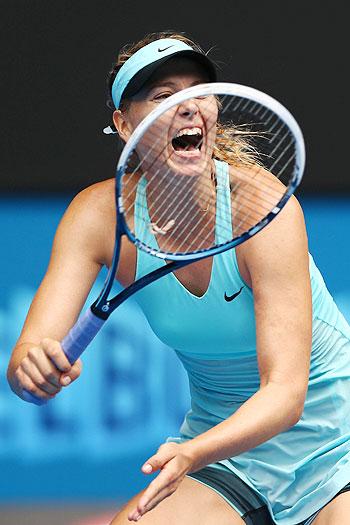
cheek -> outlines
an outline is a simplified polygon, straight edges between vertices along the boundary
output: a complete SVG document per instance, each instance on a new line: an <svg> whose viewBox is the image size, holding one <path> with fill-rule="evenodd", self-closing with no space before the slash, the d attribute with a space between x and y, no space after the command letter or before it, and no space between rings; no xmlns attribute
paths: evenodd
<svg viewBox="0 0 350 525"><path fill-rule="evenodd" d="M207 137L209 142L215 141L216 134L217 124L219 113L218 106L215 97L209 97L205 99L205 100L203 105L201 109L202 118L203 118L206 129Z"/></svg>
<svg viewBox="0 0 350 525"><path fill-rule="evenodd" d="M208 116L209 126L211 127L215 127L216 124L218 119L219 113L219 111L217 103L215 99L212 102L212 103L208 109Z"/></svg>
<svg viewBox="0 0 350 525"><path fill-rule="evenodd" d="M131 103L128 111L128 115L127 115L130 127L133 131L140 123L150 112L153 108L152 105L144 101L136 101Z"/></svg>
<svg viewBox="0 0 350 525"><path fill-rule="evenodd" d="M168 145L169 136L175 113L175 111L172 107L171 110L161 114L149 127L139 141L137 148L138 153L140 157L146 157L148 164L153 164L157 158L164 160L164 158L169 156Z"/></svg>
<svg viewBox="0 0 350 525"><path fill-rule="evenodd" d="M214 145L215 141L216 141L217 127L217 118L213 115L211 115L206 121L207 134L209 145Z"/></svg>

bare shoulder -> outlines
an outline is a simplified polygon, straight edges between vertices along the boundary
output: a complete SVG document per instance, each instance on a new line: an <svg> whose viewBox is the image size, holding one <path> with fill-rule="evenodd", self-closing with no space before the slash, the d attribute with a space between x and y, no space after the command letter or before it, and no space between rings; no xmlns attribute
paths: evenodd
<svg viewBox="0 0 350 525"><path fill-rule="evenodd" d="M286 192L286 186L276 177L271 173L260 166L243 167L230 166L230 178L233 228L235 237L242 234L257 224L277 205ZM266 236L273 236L283 232L284 228L295 231L305 228L302 209L296 198L292 196L283 209L271 223L254 237L260 240Z"/></svg>
<svg viewBox="0 0 350 525"><path fill-rule="evenodd" d="M285 268L292 263L306 268L308 257L308 243L303 211L296 197L292 195L283 208L271 222L249 240L239 246L236 251L240 269L246 281L251 284L254 274L266 273L273 270L275 272L277 267ZM286 191L286 186L272 174L261 167L248 167L238 168L231 165L230 174L233 230L235 235L242 234L262 220L277 204Z"/></svg>
<svg viewBox="0 0 350 525"><path fill-rule="evenodd" d="M101 264L105 264L105 259L109 257L108 250L112 240L112 246L116 219L114 189L114 179L109 179L104 181L91 185L76 195L68 207L64 215L60 224L56 235L55 244L61 246L65 244L75 245L77 250L90 253L93 258L98 260Z"/></svg>
<svg viewBox="0 0 350 525"><path fill-rule="evenodd" d="M254 283L283 283L286 279L297 282L297 275L303 275L306 280L308 279L309 264L308 247L308 241L302 209L296 198L292 196L284 207L278 214L273 221L250 239L239 247L239 258L248 281L254 287Z"/></svg>
<svg viewBox="0 0 350 525"><path fill-rule="evenodd" d="M282 243L285 245L297 243L302 240L303 240L306 235L306 229L303 210L297 198L293 195L292 195L282 209L272 221L260 232L255 236L258 243L265 242L269 242L273 245L275 243Z"/></svg>
<svg viewBox="0 0 350 525"><path fill-rule="evenodd" d="M259 232L255 235L249 241L245 243L247 252L264 247L264 251L267 253L274 250L279 247L280 251L286 250L294 248L300 244L304 247L307 236L303 211L301 206L295 196L291 196L287 203L272 221Z"/></svg>
<svg viewBox="0 0 350 525"><path fill-rule="evenodd" d="M115 181L114 179L110 179L96 183L84 189L75 196L67 211L72 212L79 212L88 216L90 215L97 219L101 214L105 219L107 214L108 214L115 209L114 185Z"/></svg>

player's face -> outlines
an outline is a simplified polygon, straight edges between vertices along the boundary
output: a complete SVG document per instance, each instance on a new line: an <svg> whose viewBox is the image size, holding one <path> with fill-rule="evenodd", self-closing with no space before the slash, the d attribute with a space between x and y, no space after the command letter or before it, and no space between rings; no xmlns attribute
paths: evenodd
<svg viewBox="0 0 350 525"><path fill-rule="evenodd" d="M159 117L146 132L137 147L138 157L144 159L144 168L157 173L159 169L182 175L194 175L203 174L210 163L216 135L216 125L218 114L217 102L213 96L202 98L189 99L178 105L173 107ZM204 68L190 58L172 58L158 69L141 91L132 99L124 113L125 120L130 134L142 120L163 101L173 94L183 89L208 81L208 77Z"/></svg>

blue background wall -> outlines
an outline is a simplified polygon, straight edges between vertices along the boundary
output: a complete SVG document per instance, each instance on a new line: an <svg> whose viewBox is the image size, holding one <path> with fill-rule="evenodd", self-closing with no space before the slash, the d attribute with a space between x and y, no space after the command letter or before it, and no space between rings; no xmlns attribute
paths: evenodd
<svg viewBox="0 0 350 525"><path fill-rule="evenodd" d="M189 404L187 380L172 351L155 338L132 298L116 311L83 357L84 371L78 381L64 391L46 407L40 408L23 402L13 395L7 384L5 375L10 352L18 336L31 300L46 268L54 232L69 199L63 197L55 198L42 195L33 198L7 197L0 198L1 249L0 276L0 501L69 500L125 499L144 486L146 480L139 471L140 465L168 435L175 435ZM346 317L350 320L350 250L348 233L350 226L350 198L306 197L301 199L305 214L309 236L310 250L323 274L328 287ZM96 284L87 303L95 297L101 286L104 273Z"/></svg>

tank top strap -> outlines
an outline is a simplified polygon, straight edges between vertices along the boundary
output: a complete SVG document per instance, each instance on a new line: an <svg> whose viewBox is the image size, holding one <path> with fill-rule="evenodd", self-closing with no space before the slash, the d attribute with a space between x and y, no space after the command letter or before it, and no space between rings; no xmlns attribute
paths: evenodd
<svg viewBox="0 0 350 525"><path fill-rule="evenodd" d="M147 227L147 224L150 224L150 220L146 192L146 181L145 177L141 177L137 185L136 196L134 210L134 225L136 237L147 245L155 249L159 249L158 248L157 242L155 237ZM140 220L140 217L144 217L146 220Z"/></svg>
<svg viewBox="0 0 350 525"><path fill-rule="evenodd" d="M216 227L215 236L217 244L222 244L232 239L232 226L231 203L230 193L229 172L229 166L226 162L215 160L216 176L217 183L216 190L217 199L216 214Z"/></svg>
<svg viewBox="0 0 350 525"><path fill-rule="evenodd" d="M150 222L149 212L148 208L146 192L146 181L145 177L141 177L141 178L137 185L136 195L134 209L134 225L136 237L147 245L155 249L158 249L157 241L155 237L147 227ZM147 253L143 250L137 249L135 280L164 265L164 261ZM140 217L143 217L147 220L141 220Z"/></svg>

